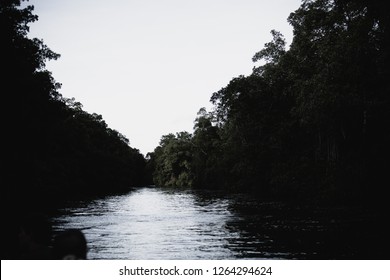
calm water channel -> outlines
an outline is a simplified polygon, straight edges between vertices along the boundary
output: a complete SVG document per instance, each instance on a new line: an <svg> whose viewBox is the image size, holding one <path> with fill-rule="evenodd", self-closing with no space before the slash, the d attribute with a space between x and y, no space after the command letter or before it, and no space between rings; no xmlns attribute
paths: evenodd
<svg viewBox="0 0 390 280"><path fill-rule="evenodd" d="M185 190L177 191L158 188L147 187L133 190L127 194L84 202L78 202L76 206L65 207L53 219L55 233L68 228L81 228L87 237L89 247L88 259L184 259L289 258L353 258L360 253L355 247L355 242L360 242L361 236L351 238L350 233L353 223L347 214L336 214L323 210L312 210L288 207L280 203L259 202L243 195L226 196L216 193Z"/></svg>

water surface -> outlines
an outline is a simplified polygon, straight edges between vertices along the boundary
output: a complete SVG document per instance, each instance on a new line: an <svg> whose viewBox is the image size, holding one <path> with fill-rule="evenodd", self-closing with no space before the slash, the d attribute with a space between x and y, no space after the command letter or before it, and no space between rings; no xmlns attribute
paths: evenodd
<svg viewBox="0 0 390 280"><path fill-rule="evenodd" d="M223 195L219 193L203 191L179 190L146 187L133 190L126 194L89 201L79 202L74 206L65 207L53 218L54 228L56 232L69 228L80 228L85 234L89 245L88 259L226 259L297 258L302 259L355 258L368 246L355 246L361 241L362 233L351 231L351 224L356 220L347 215L321 210L294 208L275 202L259 202L246 195Z"/></svg>

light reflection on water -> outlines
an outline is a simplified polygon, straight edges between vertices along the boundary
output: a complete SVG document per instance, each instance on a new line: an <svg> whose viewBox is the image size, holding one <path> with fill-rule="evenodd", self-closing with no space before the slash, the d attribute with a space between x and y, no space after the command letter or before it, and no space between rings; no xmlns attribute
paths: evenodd
<svg viewBox="0 0 390 280"><path fill-rule="evenodd" d="M367 232L362 231L360 224L351 227L351 218L347 215L335 220L334 214L288 208L284 205L273 202L260 202L246 197L221 195L211 192L183 190L176 191L167 189L146 187L137 189L123 195L113 196L86 202L78 202L76 207L68 207L61 210L59 215L53 218L54 232L72 228L82 229L86 236L89 246L88 259L183 259L290 258L318 258L322 259L333 258L355 258L360 253L365 254L360 241L362 237L368 238ZM358 233L354 228L360 228Z"/></svg>
<svg viewBox="0 0 390 280"><path fill-rule="evenodd" d="M239 238L239 234L231 231L227 228L227 223L236 218L228 209L229 203L228 199L214 199L205 203L197 201L195 195L190 192L179 192L167 191L157 188L141 188L126 195L114 196L105 199L92 201L82 207L62 209L64 214L54 218L55 231L67 228L81 228L85 234L89 244L88 258L93 259L221 259L234 258L236 254L231 249L229 244L233 240Z"/></svg>

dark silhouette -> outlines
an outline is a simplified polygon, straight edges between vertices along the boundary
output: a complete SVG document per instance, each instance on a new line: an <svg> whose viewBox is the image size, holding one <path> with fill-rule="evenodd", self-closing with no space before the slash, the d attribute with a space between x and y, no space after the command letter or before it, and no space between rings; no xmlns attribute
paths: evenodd
<svg viewBox="0 0 390 280"><path fill-rule="evenodd" d="M52 250L53 259L61 260L78 260L87 259L87 242L85 237L81 230L75 229L70 229L58 234L54 239L53 244L53 252Z"/></svg>
<svg viewBox="0 0 390 280"><path fill-rule="evenodd" d="M47 216L41 213L30 213L19 217L12 223L7 223L3 224L4 234L2 236L3 241L2 248L2 252L8 258L26 260L47 260L51 259L51 245L52 231L51 224Z"/></svg>
<svg viewBox="0 0 390 280"><path fill-rule="evenodd" d="M319 203L347 205L385 206L385 186L390 185L388 175L390 170L387 162L390 156L390 94L388 84L389 70L390 20L382 1L304 1L299 9L292 13L287 19L294 29L293 41L288 51L282 33L272 30L273 40L253 56L253 62L264 61L263 65L254 67L252 75L233 78L228 85L212 95L211 99L214 109L210 112L201 109L196 120L193 134L181 133L163 136L159 145L149 157L148 165L154 167L154 180L157 185L168 186L189 186L230 190L250 191L262 198L267 197L282 198L302 203Z"/></svg>
<svg viewBox="0 0 390 280"><path fill-rule="evenodd" d="M390 74L390 17L384 1L353 0L349 1L313 0L303 2L299 9L289 15L288 21L293 26L294 38L288 50L283 35L275 30L271 31L273 39L254 55L253 62L265 62L259 66L255 66L251 75L235 77L227 86L212 94L211 101L214 107L210 113L201 108L196 119L193 135L185 132L163 136L158 147L149 156L148 166L154 168L153 177L156 185L171 187L216 188L231 192L248 192L259 200L279 200L299 207L322 207L339 209L340 214L349 209L349 217L334 231L327 238L344 247L320 256L336 258L386 258L385 253L389 246L388 235L381 224L386 220L390 166L390 89L388 85ZM285 245L291 246L295 241L292 233ZM328 244L322 251L336 249ZM328 223L328 229L336 226L332 223ZM284 237L280 236L276 240L281 243ZM310 210L302 212L310 215ZM287 224L295 218L290 217ZM282 212L281 217L289 214Z"/></svg>
<svg viewBox="0 0 390 280"><path fill-rule="evenodd" d="M252 75L233 78L227 86L212 94L213 111L200 110L195 122L194 133L183 132L163 136L159 145L146 161L137 149L130 147L128 138L108 127L101 115L84 112L80 103L59 93L60 85L45 68L46 60L60 58L38 39L28 39L28 24L38 19L31 6L20 8L21 0L0 1L1 76L0 85L3 105L3 147L2 160L5 166L1 196L1 212L6 231L5 245L2 258L46 258L47 233L34 230L42 224L34 218L20 219L26 213L35 212L50 213L66 200L121 192L145 183L145 173L161 186L205 188L218 188L227 191L248 191L260 199L269 198L284 199L294 203L357 206L367 211L377 222L386 210L390 151L390 89L388 85L390 74L390 18L385 0L321 0L303 1L301 6L287 18L294 30L293 42L288 50L282 34L272 30L273 40L253 56L253 61L266 63L254 67ZM363 222L351 227L370 229ZM380 233L376 240L387 240Z"/></svg>
<svg viewBox="0 0 390 280"><path fill-rule="evenodd" d="M143 184L145 160L138 150L129 146L129 140L119 132L108 127L101 115L84 112L81 104L72 98L66 98L59 93L60 85L45 68L46 60L59 58L59 55L50 50L41 40L28 38L29 24L39 18L33 14L33 6L20 7L21 1L17 0L0 1L0 37L2 47L0 53L1 66L0 85L3 106L2 143L3 183L0 192L2 221L7 220L5 227L9 226L9 239L16 244L18 231L16 225L23 213L36 212L49 213L56 210L63 202L70 199L87 198L128 191L133 187ZM10 246L4 253L4 258L18 258L17 254L12 253L14 249Z"/></svg>

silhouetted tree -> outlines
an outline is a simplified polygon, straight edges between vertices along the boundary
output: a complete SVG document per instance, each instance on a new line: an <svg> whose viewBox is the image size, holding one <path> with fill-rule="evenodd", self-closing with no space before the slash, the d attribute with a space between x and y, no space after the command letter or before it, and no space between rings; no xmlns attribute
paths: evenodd
<svg viewBox="0 0 390 280"><path fill-rule="evenodd" d="M171 134L166 135L161 138L160 145L154 150L155 162L155 170L153 176L155 184L162 186L185 187L192 186L193 182L191 169L192 155L192 150L191 135L187 132L180 132L175 135Z"/></svg>
<svg viewBox="0 0 390 280"><path fill-rule="evenodd" d="M101 115L88 113L83 110L81 104L73 99L64 98L59 92L60 84L55 81L50 72L45 69L45 62L50 59L57 59L59 55L51 51L41 40L28 38L29 24L39 18L33 14L33 6L20 7L21 1L9 0L0 2L0 36L2 44L1 53L1 81L0 86L4 105L3 109L4 153L3 160L6 167L6 184L1 188L2 208L23 211L37 209L51 209L56 207L58 203L69 197L90 196L126 190L133 186L143 184L145 161L139 151L130 147L128 139L118 132L108 127Z"/></svg>
<svg viewBox="0 0 390 280"><path fill-rule="evenodd" d="M385 190L383 182L387 182L390 132L390 91L387 81L389 74L389 17L383 1L349 0L304 0L299 8L289 16L288 21L293 27L294 35L292 43L288 51L282 34L272 29L273 40L265 45L252 59L261 66L254 66L252 75L235 77L228 85L212 95L211 101L215 109L209 113L202 109L196 118L194 136L189 140L188 151L191 155L188 173L192 174L193 186L213 187L218 186L227 189L252 190L261 196L269 195L330 201L336 199L342 202L358 202L371 197L373 202L382 198ZM162 154L160 150L156 150L154 161L158 162ZM165 178L171 178L170 169L166 169Z"/></svg>

